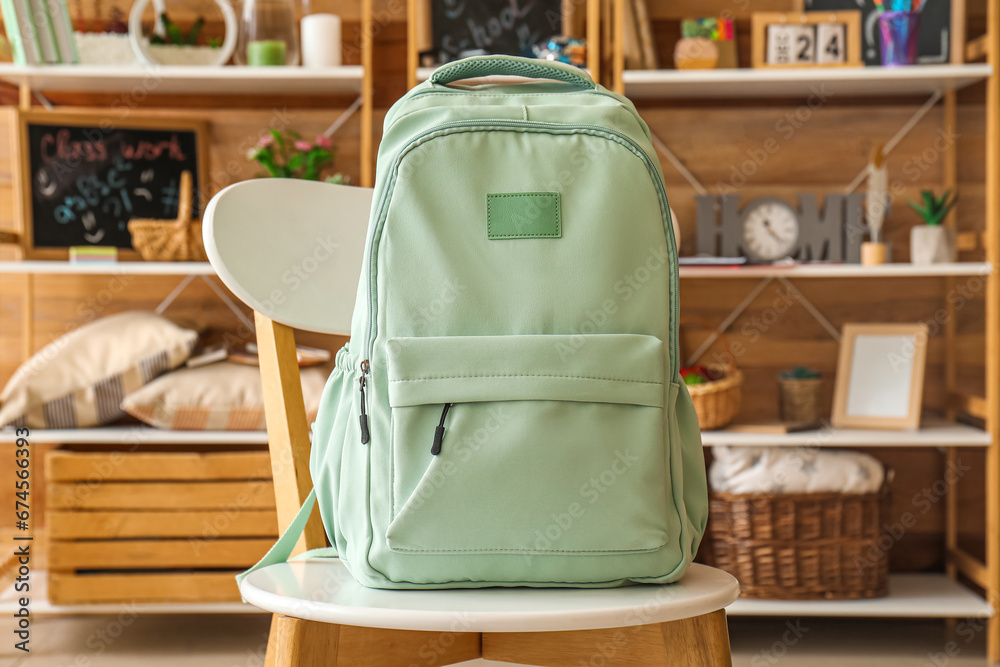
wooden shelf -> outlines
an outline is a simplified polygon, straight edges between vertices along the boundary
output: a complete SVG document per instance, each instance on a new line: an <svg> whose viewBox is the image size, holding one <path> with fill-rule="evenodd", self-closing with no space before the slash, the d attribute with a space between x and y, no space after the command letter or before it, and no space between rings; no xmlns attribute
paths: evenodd
<svg viewBox="0 0 1000 667"><path fill-rule="evenodd" d="M785 434L771 434L736 432L724 430L702 432L703 446L795 446L818 447L940 447L944 446L987 447L991 444L988 432L967 425L931 419L925 419L921 429L914 431L898 431L832 428Z"/></svg>
<svg viewBox="0 0 1000 667"><path fill-rule="evenodd" d="M902 263L873 266L816 263L812 264L746 266L680 266L680 278L755 278L784 276L791 278L877 278L912 277L985 276L991 274L991 266L984 262L960 262L947 264L917 265ZM25 261L0 261L0 274L10 274L149 275L214 275L215 271L208 262L157 262L125 261L114 263L72 263L60 261L29 260Z"/></svg>
<svg viewBox="0 0 1000 667"><path fill-rule="evenodd" d="M51 616L81 614L94 615L101 614L116 615L122 613L123 603L82 604L78 605L54 605L49 602L47 596L47 573L43 571L31 571L31 614L38 616L47 615ZM128 609L147 614L224 614L247 613L266 613L251 605L240 602L189 603L165 603L128 605ZM13 583L0 593L0 614L7 616L17 610L17 597L24 594L14 592Z"/></svg>
<svg viewBox="0 0 1000 667"><path fill-rule="evenodd" d="M898 68L860 67L765 69L746 68L703 70L626 70L623 75L626 96L632 99L714 99L808 97L815 95L850 97L926 95L960 89L986 79L993 72L990 64L966 64L962 65L924 65Z"/></svg>
<svg viewBox="0 0 1000 667"><path fill-rule="evenodd" d="M28 66L4 64L0 67L0 80L13 85L29 85L34 92L58 91L71 92L128 94L140 90L147 94L224 95L262 94L267 95L309 95L313 96L360 95L363 67L349 66L319 69L296 67L223 67L169 66L159 67L71 65Z"/></svg>
<svg viewBox="0 0 1000 667"><path fill-rule="evenodd" d="M920 618L985 618L994 615L989 603L962 585L941 574L897 574L889 576L889 596L883 598L860 600L841 600L791 601L741 599L726 609L729 616L845 617Z"/></svg>
<svg viewBox="0 0 1000 667"><path fill-rule="evenodd" d="M268 444L266 431L174 431L157 429L146 426L110 426L84 429L31 429L28 438L30 443L85 444L173 445L179 444L206 445L233 445ZM13 443L17 438L14 429L2 429L0 433L0 443Z"/></svg>
<svg viewBox="0 0 1000 667"><path fill-rule="evenodd" d="M812 601L739 600L727 608L727 615L748 617L775 616L899 618L984 618L992 615L992 608L986 601L960 584L938 574L898 574L890 576L890 595L880 599L839 601L818 600ZM54 605L48 602L46 571L34 571L31 576L32 613L36 615L101 614L118 613L121 609L121 604ZM174 614L265 613L250 605L237 602L227 603L177 603L141 604L131 607L138 613ZM0 595L0 614L11 614L16 608L15 593L11 584Z"/></svg>
<svg viewBox="0 0 1000 667"><path fill-rule="evenodd" d="M937 447L944 446L985 447L990 444L989 433L968 425L930 420L918 431L887 431L852 429L829 429L786 434L767 434L732 432L724 430L702 432L703 446L729 445L734 446L907 447ZM37 443L80 444L132 444L153 445L198 444L232 445L267 444L267 436L265 431L171 431L142 426L111 426L85 429L32 429L28 440ZM13 429L0 430L0 444L13 442L17 439Z"/></svg>
<svg viewBox="0 0 1000 667"><path fill-rule="evenodd" d="M984 262L958 262L926 265L916 265L905 263L897 263L874 266L863 266L858 264L810 263L805 264L724 266L680 266L680 278L756 278L784 276L790 278L883 278L910 277L985 276L991 274L991 264Z"/></svg>
<svg viewBox="0 0 1000 667"><path fill-rule="evenodd" d="M110 263L72 263L64 261L27 260L25 261L0 261L0 274L54 274L89 275L214 275L215 271L208 262L158 262L126 261Z"/></svg>

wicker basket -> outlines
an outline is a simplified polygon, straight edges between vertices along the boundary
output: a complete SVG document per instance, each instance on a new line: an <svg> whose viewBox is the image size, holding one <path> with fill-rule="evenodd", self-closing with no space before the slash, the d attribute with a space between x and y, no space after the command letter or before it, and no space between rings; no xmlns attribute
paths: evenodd
<svg viewBox="0 0 1000 667"><path fill-rule="evenodd" d="M824 416L821 404L823 378L778 378L780 404L779 402L780 416L783 421L797 423L815 422Z"/></svg>
<svg viewBox="0 0 1000 667"><path fill-rule="evenodd" d="M201 221L192 221L193 197L192 174L188 171L184 171L181 176L177 220L132 219L128 224L128 229L131 235L132 244L145 261L207 261L202 238L202 230Z"/></svg>
<svg viewBox="0 0 1000 667"><path fill-rule="evenodd" d="M721 379L701 384L686 386L696 411L701 430L713 430L723 428L731 423L740 409L744 376L730 361L730 365L709 364L705 366L716 373ZM734 359L730 342L723 332L718 332L718 339L725 345L730 360ZM686 317L681 323L687 325L697 321Z"/></svg>
<svg viewBox="0 0 1000 667"><path fill-rule="evenodd" d="M712 493L710 500L710 532L713 542L715 565L739 579L742 597L769 599L857 599L881 597L887 595L888 549L879 541L889 513L891 474L887 472L886 481L878 493L851 495L835 493L789 494L738 494Z"/></svg>

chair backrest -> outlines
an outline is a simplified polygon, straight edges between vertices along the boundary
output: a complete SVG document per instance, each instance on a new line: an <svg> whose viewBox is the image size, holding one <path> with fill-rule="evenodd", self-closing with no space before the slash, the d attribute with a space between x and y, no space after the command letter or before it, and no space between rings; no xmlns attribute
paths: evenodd
<svg viewBox="0 0 1000 667"><path fill-rule="evenodd" d="M266 420L280 529L288 525L313 486L308 469L309 435L295 350L294 329L336 334L349 334L361 266L373 190L290 179L260 179L231 185L212 198L203 215L203 235L208 258L223 283L242 301L254 310L265 403ZM325 546L325 534L315 512L298 547L308 549Z"/></svg>

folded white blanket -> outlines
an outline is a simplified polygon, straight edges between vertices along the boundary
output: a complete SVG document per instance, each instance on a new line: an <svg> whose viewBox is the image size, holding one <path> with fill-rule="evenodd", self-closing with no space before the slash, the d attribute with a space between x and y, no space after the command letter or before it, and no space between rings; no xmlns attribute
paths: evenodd
<svg viewBox="0 0 1000 667"><path fill-rule="evenodd" d="M873 493L881 487L884 476L884 469L881 463L871 456L860 452L845 450L832 450L797 447L739 447L717 446L713 448L714 459L710 469L709 478L713 490L718 492L747 494L762 493L783 493L838 492L850 494Z"/></svg>

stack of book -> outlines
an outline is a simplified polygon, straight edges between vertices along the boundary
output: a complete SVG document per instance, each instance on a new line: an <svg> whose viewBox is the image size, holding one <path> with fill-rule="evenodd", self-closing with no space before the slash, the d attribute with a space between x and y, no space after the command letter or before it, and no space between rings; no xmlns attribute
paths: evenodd
<svg viewBox="0 0 1000 667"><path fill-rule="evenodd" d="M79 63L79 56L65 0L0 0L0 11L2 11L6 33L11 46L14 62L21 65L72 63Z"/></svg>

